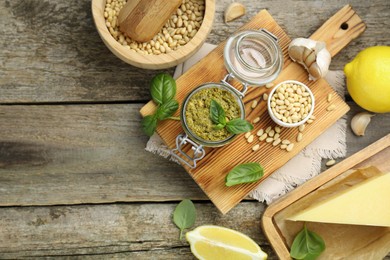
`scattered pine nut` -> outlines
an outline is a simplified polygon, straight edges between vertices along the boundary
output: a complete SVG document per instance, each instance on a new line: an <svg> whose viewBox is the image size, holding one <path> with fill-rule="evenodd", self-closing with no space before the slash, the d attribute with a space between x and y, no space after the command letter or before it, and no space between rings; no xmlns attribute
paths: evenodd
<svg viewBox="0 0 390 260"><path fill-rule="evenodd" d="M280 127L276 126L275 128L275 132L278 133L282 132L281 131Z"/></svg>
<svg viewBox="0 0 390 260"><path fill-rule="evenodd" d="M293 147L294 147L294 143L290 143L287 147L286 149L288 152L292 151Z"/></svg>
<svg viewBox="0 0 390 260"><path fill-rule="evenodd" d="M316 119L315 115L312 114L310 117L310 119L315 120Z"/></svg>
<svg viewBox="0 0 390 260"><path fill-rule="evenodd" d="M260 117L256 117L253 121L253 123L258 123L260 121Z"/></svg>
<svg viewBox="0 0 390 260"><path fill-rule="evenodd" d="M266 128L265 133L269 133L271 130L272 129L270 125L269 127Z"/></svg>
<svg viewBox="0 0 390 260"><path fill-rule="evenodd" d="M288 144L292 143L288 140L286 139L282 141L282 144L290 145Z"/></svg>
<svg viewBox="0 0 390 260"><path fill-rule="evenodd" d="M264 131L265 130L261 129L257 132L257 136L259 136L259 137L263 135L264 133Z"/></svg>
<svg viewBox="0 0 390 260"><path fill-rule="evenodd" d="M248 143L252 143L254 139L254 136L252 135L250 135L247 140Z"/></svg>
<svg viewBox="0 0 390 260"><path fill-rule="evenodd" d="M272 137L275 135L275 132L272 128L268 133L269 136Z"/></svg>
<svg viewBox="0 0 390 260"><path fill-rule="evenodd" d="M266 101L268 100L268 95L269 94L265 93L263 95L263 100Z"/></svg>
<svg viewBox="0 0 390 260"><path fill-rule="evenodd" d="M251 136L251 132L247 132L245 135L246 140L247 139Z"/></svg>
<svg viewBox="0 0 390 260"><path fill-rule="evenodd" d="M260 147L260 146L261 145L257 144L253 146L252 149L253 151L257 151Z"/></svg>
<svg viewBox="0 0 390 260"><path fill-rule="evenodd" d="M275 85L273 83L269 83L264 86L268 89L273 87Z"/></svg>
<svg viewBox="0 0 390 260"><path fill-rule="evenodd" d="M259 140L262 141L264 141L267 137L267 133L264 133L264 134L260 136Z"/></svg>
<svg viewBox="0 0 390 260"><path fill-rule="evenodd" d="M253 109L257 106L258 101L257 103L257 100L253 100L251 106L252 110Z"/></svg>
<svg viewBox="0 0 390 260"><path fill-rule="evenodd" d="M279 138L275 140L274 141L272 144L274 146L278 145L281 141L281 139Z"/></svg>
<svg viewBox="0 0 390 260"><path fill-rule="evenodd" d="M329 93L327 97L327 102L331 102L333 95L332 93Z"/></svg>
<svg viewBox="0 0 390 260"><path fill-rule="evenodd" d="M299 132L303 132L305 128L305 124L303 124L298 127Z"/></svg>
<svg viewBox="0 0 390 260"><path fill-rule="evenodd" d="M279 147L282 149L286 149L287 148L287 144L283 144Z"/></svg>
<svg viewBox="0 0 390 260"><path fill-rule="evenodd" d="M299 132L297 136L297 142L300 142L302 140L303 136L302 132Z"/></svg>
<svg viewBox="0 0 390 260"><path fill-rule="evenodd" d="M271 137L267 137L269 138L266 138L266 142L269 143L273 142L275 140Z"/></svg>
<svg viewBox="0 0 390 260"><path fill-rule="evenodd" d="M335 164L336 162L336 161L332 159L333 160L330 160L326 162L326 166L330 167L331 166Z"/></svg>
<svg viewBox="0 0 390 260"><path fill-rule="evenodd" d="M311 119L310 119L306 121L309 125L310 124L314 121Z"/></svg>
<svg viewBox="0 0 390 260"><path fill-rule="evenodd" d="M280 135L279 133L275 133L274 138L274 140L278 139Z"/></svg>
<svg viewBox="0 0 390 260"><path fill-rule="evenodd" d="M333 104L331 104L331 105L327 107L327 111L331 111L335 109L337 107Z"/></svg>

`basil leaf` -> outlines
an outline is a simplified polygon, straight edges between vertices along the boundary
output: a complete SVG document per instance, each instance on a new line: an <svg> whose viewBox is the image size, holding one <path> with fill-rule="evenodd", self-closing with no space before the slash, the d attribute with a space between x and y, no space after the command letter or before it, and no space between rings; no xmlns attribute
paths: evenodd
<svg viewBox="0 0 390 260"><path fill-rule="evenodd" d="M192 227L194 225L196 217L196 210L194 205L191 200L185 199L184 198L177 206L173 214L173 220L176 225L180 230L180 235L179 239L182 239L182 237L184 229Z"/></svg>
<svg viewBox="0 0 390 260"><path fill-rule="evenodd" d="M161 73L161 74L156 75L152 80L151 85L151 90L150 88L152 98L156 104L160 105L167 102L171 100L175 97L176 91L176 83L175 81L170 75Z"/></svg>
<svg viewBox="0 0 390 260"><path fill-rule="evenodd" d="M249 183L254 182L260 179L263 175L264 171L261 165L257 163L244 163L246 164L242 164L235 167L230 171L226 177L225 185L229 187L235 185L245 183Z"/></svg>
<svg viewBox="0 0 390 260"><path fill-rule="evenodd" d="M157 120L156 115L147 115L149 116L145 116L142 120L142 123L141 123L143 131L149 136L152 136L155 131L157 127Z"/></svg>
<svg viewBox="0 0 390 260"><path fill-rule="evenodd" d="M210 117L213 123L218 124L220 124L224 126L226 125L226 115L224 110L220 104L216 101L213 99L212 98L210 105Z"/></svg>
<svg viewBox="0 0 390 260"><path fill-rule="evenodd" d="M230 133L237 134L248 132L252 130L254 126L247 121L242 119L234 119L226 123L226 128Z"/></svg>
<svg viewBox="0 0 390 260"><path fill-rule="evenodd" d="M166 119L171 116L175 113L179 106L178 102L175 100L173 99L169 101L165 103L164 103L160 106L158 108L156 113L159 120L163 120Z"/></svg>
<svg viewBox="0 0 390 260"><path fill-rule="evenodd" d="M314 232L307 230L306 224L303 229L298 233L293 242L290 252L290 256L295 259L312 260L316 259L325 249L325 243L323 239L319 235Z"/></svg>
<svg viewBox="0 0 390 260"><path fill-rule="evenodd" d="M224 128L226 126L222 124L219 124L215 126L214 127L215 130L220 130Z"/></svg>

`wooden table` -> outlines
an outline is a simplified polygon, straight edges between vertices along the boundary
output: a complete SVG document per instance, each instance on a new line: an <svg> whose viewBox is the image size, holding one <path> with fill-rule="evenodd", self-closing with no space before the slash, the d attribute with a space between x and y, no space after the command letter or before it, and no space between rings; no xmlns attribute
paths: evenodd
<svg viewBox="0 0 390 260"><path fill-rule="evenodd" d="M150 99L148 87L151 78L157 71L139 69L123 63L104 46L95 29L91 18L90 1L28 0L0 0L0 45L0 258L71 256L97 257L101 258L122 257L132 259L193 259L187 243L178 239L179 232L171 220L173 209L181 199L190 197L195 203L198 214L196 225L213 224L232 228L248 234L270 255L269 259L277 258L260 228L260 217L266 205L247 199L226 215L221 215L205 196L181 166L144 151L147 138L141 131L139 109ZM230 0L219 0L216 7L217 13L212 31L207 41L216 44L227 37L260 10L266 8L292 38L309 35L345 4L350 3L367 25L367 31L336 56L331 65L331 69L340 69L361 50L369 46L390 44L390 2L386 0L332 0L326 1L240 0L247 8L247 15L229 24L223 23L223 12ZM390 113L374 116L364 137L357 137L347 128L348 156L384 136L390 132ZM362 110L347 96L351 110L348 114L348 123L355 113ZM174 69L164 70L171 74Z"/></svg>

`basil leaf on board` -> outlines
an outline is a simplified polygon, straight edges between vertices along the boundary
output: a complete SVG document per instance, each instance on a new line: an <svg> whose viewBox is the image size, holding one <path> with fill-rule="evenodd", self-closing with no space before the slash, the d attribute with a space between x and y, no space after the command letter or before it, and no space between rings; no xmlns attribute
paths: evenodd
<svg viewBox="0 0 390 260"><path fill-rule="evenodd" d="M242 119L234 119L226 123L226 128L230 133L237 134L248 132L252 130L254 126L247 121Z"/></svg>
<svg viewBox="0 0 390 260"><path fill-rule="evenodd" d="M173 216L173 220L176 225L180 230L180 236L179 238L181 241L183 233L184 229L192 227L194 225L196 217L196 210L194 205L191 200L187 199L183 199L177 206L174 211Z"/></svg>
<svg viewBox="0 0 390 260"><path fill-rule="evenodd" d="M153 101L157 104L160 105L167 102L171 100L175 97L176 91L176 82L170 75L162 73L157 75L152 79L151 86L150 90Z"/></svg>
<svg viewBox="0 0 390 260"><path fill-rule="evenodd" d="M175 113L179 106L178 102L176 100L172 99L173 100L168 101L160 106L158 108L156 113L159 120L163 120L166 119L171 116Z"/></svg>
<svg viewBox="0 0 390 260"><path fill-rule="evenodd" d="M144 133L148 135L148 136L152 136L155 131L157 127L157 118L155 114L154 115L150 115L146 116L142 119L142 123L141 123Z"/></svg>
<svg viewBox="0 0 390 260"><path fill-rule="evenodd" d="M325 249L325 243L323 239L317 234L313 232L308 230L305 225L303 229L298 233L294 239L290 252L290 256L295 259L304 260L313 260L317 258Z"/></svg>
<svg viewBox="0 0 390 260"><path fill-rule="evenodd" d="M220 104L216 101L213 99L212 98L210 105L210 117L213 123L218 124L220 124L224 126L226 125L226 115L224 110Z"/></svg>
<svg viewBox="0 0 390 260"><path fill-rule="evenodd" d="M254 182L260 179L263 175L264 171L262 167L259 163L246 163L237 166L232 169L228 174L225 181L225 185L229 187L235 185L245 183L249 183Z"/></svg>

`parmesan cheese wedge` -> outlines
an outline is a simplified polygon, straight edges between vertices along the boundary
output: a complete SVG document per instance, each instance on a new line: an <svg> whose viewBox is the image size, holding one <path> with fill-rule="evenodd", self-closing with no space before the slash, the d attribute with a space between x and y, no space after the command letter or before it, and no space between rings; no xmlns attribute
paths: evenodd
<svg viewBox="0 0 390 260"><path fill-rule="evenodd" d="M286 220L342 224L365 225L390 227L390 173L386 173L375 177L370 178L331 196L317 203L313 204L294 215L293 215Z"/></svg>

